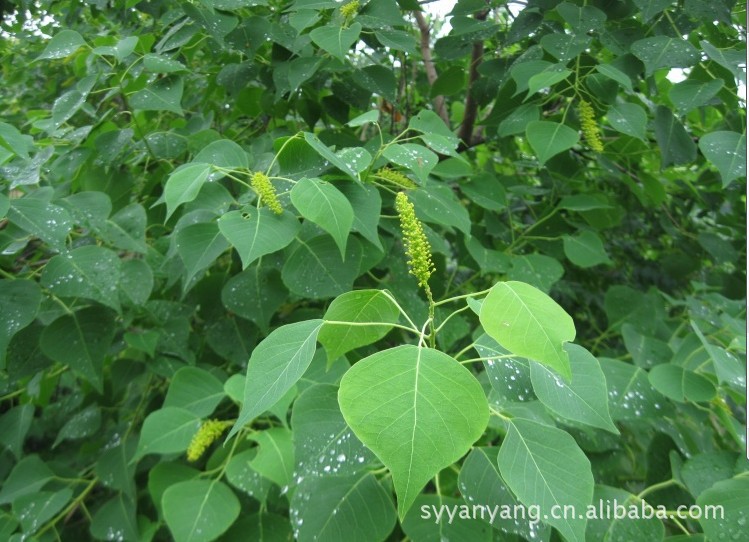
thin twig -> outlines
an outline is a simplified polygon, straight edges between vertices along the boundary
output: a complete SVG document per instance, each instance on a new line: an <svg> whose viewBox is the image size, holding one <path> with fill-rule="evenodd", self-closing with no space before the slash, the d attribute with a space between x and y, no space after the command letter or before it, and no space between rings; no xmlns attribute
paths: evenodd
<svg viewBox="0 0 749 542"><path fill-rule="evenodd" d="M430 86L434 84L438 76L432 56L430 41L430 32L429 25L421 12L415 10L414 16L420 31L420 46L425 67L425 71ZM441 117L448 127L450 126L449 117L447 113L444 96L440 95L433 98L434 106L438 115Z"/></svg>

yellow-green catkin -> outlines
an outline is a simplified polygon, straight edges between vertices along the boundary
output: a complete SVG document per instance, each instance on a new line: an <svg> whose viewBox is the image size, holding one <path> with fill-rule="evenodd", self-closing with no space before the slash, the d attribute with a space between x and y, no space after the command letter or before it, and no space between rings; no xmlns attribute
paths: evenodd
<svg viewBox="0 0 749 542"><path fill-rule="evenodd" d="M391 169L387 167L383 167L375 173L376 177L391 184L404 189L412 189L417 188L420 186L400 172Z"/></svg>
<svg viewBox="0 0 749 542"><path fill-rule="evenodd" d="M581 130L590 149L596 152L603 152L604 148L600 135L600 131L593 108L589 102L581 100L579 105L578 112L581 124Z"/></svg>
<svg viewBox="0 0 749 542"><path fill-rule="evenodd" d="M251 179L251 186L259 196L261 202L273 212L279 215L283 213L283 208L278 199L275 188L271 182L268 176L261 172L255 172Z"/></svg>
<svg viewBox="0 0 749 542"><path fill-rule="evenodd" d="M359 0L352 0L341 7L340 10L341 15L347 20L355 16L358 12L360 5Z"/></svg>
<svg viewBox="0 0 749 542"><path fill-rule="evenodd" d="M226 428L230 427L232 423L227 421L213 420L208 420L203 422L198 430L191 440L186 453L188 461L192 462L196 461L203 455L207 448L219 438Z"/></svg>
<svg viewBox="0 0 749 542"><path fill-rule="evenodd" d="M408 198L405 192L399 192L395 199L395 207L399 216L406 254L409 258L408 263L411 273L417 279L419 286L424 288L428 296L432 296L428 281L435 269L432 262L431 247L424 232L422 224L416 217L413 203Z"/></svg>

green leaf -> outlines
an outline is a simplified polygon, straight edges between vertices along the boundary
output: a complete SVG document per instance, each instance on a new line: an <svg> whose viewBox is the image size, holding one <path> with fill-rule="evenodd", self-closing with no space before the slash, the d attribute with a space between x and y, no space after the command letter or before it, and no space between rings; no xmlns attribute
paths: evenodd
<svg viewBox="0 0 749 542"><path fill-rule="evenodd" d="M460 142L458 138L435 112L428 110L422 110L409 120L409 129L415 130L421 133L421 139L429 146L438 152L446 154L451 154Z"/></svg>
<svg viewBox="0 0 749 542"><path fill-rule="evenodd" d="M75 248L65 255L59 255L52 258L45 266L41 276L41 284L47 288L54 294L61 297L83 298L97 301L120 312L120 305L117 287L120 280L121 262L116 253L108 249L92 245Z"/></svg>
<svg viewBox="0 0 749 542"><path fill-rule="evenodd" d="M69 488L65 488L53 493L54 492L43 491L19 497L13 501L13 512L14 516L20 519L20 523L24 534L29 535L34 533L48 521L54 517L71 499L73 495L73 490Z"/></svg>
<svg viewBox="0 0 749 542"><path fill-rule="evenodd" d="M323 235L313 238L308 241L297 240L299 244L285 262L282 272L282 281L291 292L307 298L318 299L336 296L352 289L354 280L359 274L359 265L362 255L362 245L354 238L350 238L347 244L346 262L341 258L338 247L331 237Z"/></svg>
<svg viewBox="0 0 749 542"><path fill-rule="evenodd" d="M347 425L340 411L337 398L338 390L337 386L327 384L311 385L294 402L291 420L294 437L294 455L296 463L295 474L302 477L348 476L369 468L375 462L372 452L363 445Z"/></svg>
<svg viewBox="0 0 749 542"><path fill-rule="evenodd" d="M706 82L686 80L675 85L669 90L668 97L682 115L706 103L714 97L723 87L723 81L720 79L715 79Z"/></svg>
<svg viewBox="0 0 749 542"><path fill-rule="evenodd" d="M627 90L631 92L633 91L631 78L626 74L615 67L608 64L596 64L596 70L603 75L618 83Z"/></svg>
<svg viewBox="0 0 749 542"><path fill-rule="evenodd" d="M635 137L644 141L647 122L647 114L641 106L627 102L613 105L606 114L608 121L613 128L622 133Z"/></svg>
<svg viewBox="0 0 749 542"><path fill-rule="evenodd" d="M186 67L180 62L164 55L150 53L143 56L143 65L146 70L155 73L173 73L177 72L188 71Z"/></svg>
<svg viewBox="0 0 749 542"><path fill-rule="evenodd" d="M266 331L273 315L286 299L288 293L276 272L259 266L255 266L246 269L228 280L221 292L222 301L225 307L240 316L255 323L261 330Z"/></svg>
<svg viewBox="0 0 749 542"><path fill-rule="evenodd" d="M430 92L431 97L440 96L448 96L460 92L466 86L466 73L462 66L454 66L438 74L438 78L433 82Z"/></svg>
<svg viewBox="0 0 749 542"><path fill-rule="evenodd" d="M350 176L353 180L358 181L359 179L357 171L354 169L345 161L338 156L324 143L314 134L307 132L304 133L304 138L308 145L313 149L323 158L340 170ZM315 175L308 174L309 178Z"/></svg>
<svg viewBox="0 0 749 542"><path fill-rule="evenodd" d="M329 360L334 360L346 353L358 347L374 343L383 337L392 329L392 325L387 325L397 323L400 315L398 308L387 293L379 290L359 290L346 293L336 298L329 306L323 318L324 322L335 321L340 323L336 324L324 323L317 340L326 348ZM340 322L349 322L355 325L341 325Z"/></svg>
<svg viewBox="0 0 749 542"><path fill-rule="evenodd" d="M35 453L24 457L17 463L6 477L0 490L0 504L4 505L16 501L18 497L37 493L40 490L49 482L55 478L55 475L49 467Z"/></svg>
<svg viewBox="0 0 749 542"><path fill-rule="evenodd" d="M219 230L236 249L242 261L243 269L245 269L257 259L282 249L289 245L297 235L300 227L299 221L289 211L284 211L282 215L277 215L265 207L240 211L232 211L221 216L218 221Z"/></svg>
<svg viewBox="0 0 749 542"><path fill-rule="evenodd" d="M569 381L571 377L568 355L563 346L565 342L574 340L576 333L572 319L553 299L534 287L524 283L510 281L496 284L483 301L480 313L481 324L489 335L512 353L535 360L550 367Z"/></svg>
<svg viewBox="0 0 749 542"><path fill-rule="evenodd" d="M527 127L530 122L537 121L540 116L540 107L535 104L523 104L516 108L505 118L498 124L497 134L501 137L525 133Z"/></svg>
<svg viewBox="0 0 749 542"><path fill-rule="evenodd" d="M602 264L613 265L605 250L602 240L594 231L586 230L575 236L565 235L563 237L564 252L568 259L580 267L587 268Z"/></svg>
<svg viewBox="0 0 749 542"><path fill-rule="evenodd" d="M236 454L231 458L226 467L226 478L234 487L254 498L264 503L272 486L272 481L265 478L258 472L253 469L250 465L251 460L256 456L256 449L251 449Z"/></svg>
<svg viewBox="0 0 749 542"><path fill-rule="evenodd" d="M110 540L120 538L123 540L138 540L138 525L135 506L129 497L119 493L118 495L107 501L97 510L92 519L90 529L92 535L99 540Z"/></svg>
<svg viewBox="0 0 749 542"><path fill-rule="evenodd" d="M542 37L540 42L543 48L560 61L566 62L576 57L586 49L590 43L591 38L586 35L573 35L560 33L558 34L547 34Z"/></svg>
<svg viewBox="0 0 749 542"><path fill-rule="evenodd" d="M746 535L747 511L749 507L749 479L745 476L739 476L719 482L698 496L696 503L705 511L707 506L722 507L723 514L711 515L706 514L698 520L709 540L739 540Z"/></svg>
<svg viewBox="0 0 749 542"><path fill-rule="evenodd" d="M308 477L298 486L290 503L290 519L295 528L294 538L300 542L323 540L327 542L370 542L383 541L387 539L396 523L396 512L390 495L371 473L356 475L316 478Z"/></svg>
<svg viewBox="0 0 749 542"><path fill-rule="evenodd" d="M101 411L99 407L95 405L90 405L67 420L59 432L52 446L53 450L62 442L66 440L76 440L91 437L101 426Z"/></svg>
<svg viewBox="0 0 749 542"><path fill-rule="evenodd" d="M374 354L356 363L344 376L340 384L339 401L344 418L360 440L376 454L393 475L393 482L398 498L398 513L402 519L426 483L442 469L457 461L483 433L488 421L488 403L479 383L468 370L451 357L439 351L410 345L404 345ZM443 438L436 439L432 436L441 434Z"/></svg>
<svg viewBox="0 0 749 542"><path fill-rule="evenodd" d="M66 29L59 32L49 41L44 50L35 60L48 59L57 59L64 58L75 52L81 47L86 45L86 42L77 31Z"/></svg>
<svg viewBox="0 0 749 542"><path fill-rule="evenodd" d="M483 522L473 520L470 510L476 510L479 505L467 504L462 499L441 495L423 494L418 496L412 508L401 522L401 526L408 540L419 541L452 541L491 542L492 538L492 529ZM451 521L449 513L453 513ZM466 510L469 514L466 520ZM497 540L503 540L500 536Z"/></svg>
<svg viewBox="0 0 749 542"><path fill-rule="evenodd" d="M0 416L0 443L12 453L17 460L23 457L23 446L34 416L34 406L29 404L12 407Z"/></svg>
<svg viewBox="0 0 749 542"><path fill-rule="evenodd" d="M533 121L528 123L526 130L526 136L538 159L540 166L544 164L552 157L573 147L579 140L579 134L571 128L565 125L559 123L547 121Z"/></svg>
<svg viewBox="0 0 749 542"><path fill-rule="evenodd" d="M701 453L688 458L680 470L680 474L681 478L688 489L693 496L698 496L718 482L729 478L733 475L736 464L736 454L728 451L718 451Z"/></svg>
<svg viewBox="0 0 749 542"><path fill-rule="evenodd" d="M660 14L667 8L671 7L672 3L672 0L634 0L634 4L641 10L643 21L647 22L656 15Z"/></svg>
<svg viewBox="0 0 749 542"><path fill-rule="evenodd" d="M354 77L358 84L366 89L370 90L390 102L396 102L398 98L396 92L397 82L393 70L384 66L374 64L365 67L355 73ZM368 6L375 2L381 0L372 0Z"/></svg>
<svg viewBox="0 0 749 542"><path fill-rule="evenodd" d="M746 60L745 47L742 43L738 49L723 49L716 47L707 40L701 40L700 45L709 58L728 70L739 80L745 82L746 80Z"/></svg>
<svg viewBox="0 0 749 542"><path fill-rule="evenodd" d="M183 367L177 371L171 381L162 407L178 407L189 411L201 418L205 418L211 415L224 396L223 384L217 378L207 371L196 367Z"/></svg>
<svg viewBox="0 0 749 542"><path fill-rule="evenodd" d="M702 136L699 141L699 149L707 159L717 167L721 175L723 186L726 187L734 179L746 176L746 165L747 161L746 146L746 135L728 131L716 131Z"/></svg>
<svg viewBox="0 0 749 542"><path fill-rule="evenodd" d="M2 309L0 313L0 369L4 369L5 365L6 350L11 339L16 333L33 322L37 315L42 299L42 292L36 282L24 279L16 279L14 280L0 280L0 305Z"/></svg>
<svg viewBox="0 0 749 542"><path fill-rule="evenodd" d="M354 218L353 208L346 197L333 184L317 179L306 178L299 181L292 189L290 194L292 202L303 217L319 225L332 236L339 248L341 257L345 259L347 238L352 226Z"/></svg>
<svg viewBox="0 0 749 542"><path fill-rule="evenodd" d="M49 244L53 248L58 251L64 251L67 236L73 226L73 222L68 212L62 207L48 203L40 198L28 197L29 196L11 200L7 215L10 222L34 236L38 237Z"/></svg>
<svg viewBox="0 0 749 542"><path fill-rule="evenodd" d="M176 407L164 407L149 414L144 420L136 452L135 459L139 459L150 453L163 454L172 454L186 451L193 437L200 428L201 420L195 413L185 409Z"/></svg>
<svg viewBox="0 0 749 542"><path fill-rule="evenodd" d="M408 195L413 203L418 218L428 222L456 228L467 235L471 232L471 221L467 210L450 187L443 184L431 183L422 189L409 191Z"/></svg>
<svg viewBox="0 0 749 542"><path fill-rule="evenodd" d="M249 164L248 155L240 145L231 140L225 139L212 142L205 147L194 157L193 162L210 164L216 167L235 169L245 169L249 168Z"/></svg>
<svg viewBox="0 0 749 542"><path fill-rule="evenodd" d="M182 115L183 111L181 106L181 102L184 88L184 83L181 76L169 76L152 83L145 88L134 93L129 98L129 103L132 108L137 110L156 111L167 111Z"/></svg>
<svg viewBox="0 0 749 542"><path fill-rule="evenodd" d="M322 320L309 320L283 326L275 330L262 341L253 351L248 364L244 398L239 416L230 433L229 438L246 424L275 404L301 377L309 366L315 351L317 336L323 324Z"/></svg>
<svg viewBox="0 0 749 542"><path fill-rule="evenodd" d="M422 183L426 183L428 175L438 162L438 158L435 153L423 146L406 142L405 144L392 144L386 147L382 155L393 163L411 170Z"/></svg>
<svg viewBox="0 0 749 542"><path fill-rule="evenodd" d="M316 28L310 32L310 37L315 44L335 57L345 63L347 53L353 44L358 41L362 25L356 22L347 28L343 27L336 23Z"/></svg>
<svg viewBox="0 0 749 542"><path fill-rule="evenodd" d="M716 391L715 386L706 378L694 372L675 365L666 363L658 365L649 371L648 378L653 387L662 394L677 402L691 401L696 402L709 402L715 397Z"/></svg>
<svg viewBox="0 0 749 542"><path fill-rule="evenodd" d="M613 420L636 420L661 417L664 413L664 397L655 391L649 382L647 373L642 369L631 364L612 359L601 359L601 368L605 375L609 393L609 410Z"/></svg>
<svg viewBox="0 0 749 542"><path fill-rule="evenodd" d="M669 37L661 35L642 39L633 43L630 48L631 52L645 64L646 75L650 76L658 69L666 67L671 68L688 68L698 62L699 58L698 50L685 39Z"/></svg>
<svg viewBox="0 0 749 542"><path fill-rule="evenodd" d="M149 298L154 286L154 279L151 267L143 260L137 260L131 259L123 262L121 266L120 285L120 291L127 299L131 305L143 305Z"/></svg>
<svg viewBox="0 0 749 542"><path fill-rule="evenodd" d="M377 39L382 45L391 49L403 51L410 54L416 54L417 50L416 45L416 41L414 37L411 33L400 30L378 30L374 32Z"/></svg>
<svg viewBox="0 0 749 542"><path fill-rule="evenodd" d="M656 140L661 151L661 167L664 168L670 165L679 165L693 162L696 158L697 145L694 142L684 127L668 108L659 105L656 110L655 123L655 132Z"/></svg>
<svg viewBox="0 0 749 542"><path fill-rule="evenodd" d="M558 416L610 431L615 434L620 434L609 414L606 381L597 359L582 347L574 344L566 344L565 349L569 355L571 374L570 382L566 382L542 365L533 361L530 362L530 373L534 391L541 402Z"/></svg>
<svg viewBox="0 0 749 542"><path fill-rule="evenodd" d="M528 93L526 97L526 101L531 96L542 89L553 86L555 84L565 80L572 74L571 70L564 69L559 71L546 71L531 77L528 81Z"/></svg>
<svg viewBox="0 0 749 542"><path fill-rule="evenodd" d="M292 480L294 465L294 451L291 431L285 428L275 427L259 432L253 433L250 438L258 443L257 454L250 462L251 468L276 484L281 487L287 486Z"/></svg>
<svg viewBox="0 0 749 542"><path fill-rule="evenodd" d="M186 273L184 282L187 286L199 272L212 265L217 258L229 248L229 244L215 222L191 224L177 231L175 243L178 253L185 266Z"/></svg>
<svg viewBox="0 0 749 542"><path fill-rule="evenodd" d="M379 119L379 110L375 109L362 114L347 122L346 124L351 127L357 127L362 126L368 123L377 123Z"/></svg>
<svg viewBox="0 0 749 542"><path fill-rule="evenodd" d="M164 189L164 197L167 207L166 219L168 220L179 205L192 201L196 198L202 187L208 178L211 168L210 164L198 163L192 163L181 167L174 171L167 180Z"/></svg>
<svg viewBox="0 0 749 542"><path fill-rule="evenodd" d="M616 503L614 514L599 514L588 522L586 533L586 540L646 540L655 542L663 540L665 532L663 521L655 516L655 509L641 499L625 490L601 485L596 485L594 492L594 503ZM640 513L637 517L630 516L629 512L634 508L653 513L653 517L647 517ZM619 513L615 512L618 506ZM621 514L622 509L625 513Z"/></svg>
<svg viewBox="0 0 749 542"><path fill-rule="evenodd" d="M561 279L564 273L564 269L556 259L540 254L530 254L521 256L513 256L510 261L512 267L507 274L507 278L518 281L527 283L539 289L544 292L549 292L552 286Z"/></svg>
<svg viewBox="0 0 749 542"><path fill-rule="evenodd" d="M368 241L381 250L382 246L379 235L378 228L380 219L381 207L381 197L378 190L375 186L353 183L347 183L340 186L341 192L346 196L350 203L354 213L354 217L352 226L352 230L358 232Z"/></svg>
<svg viewBox="0 0 749 542"><path fill-rule="evenodd" d="M563 2L556 7L556 10L576 33L585 33L589 31L596 31L602 28L607 18L606 14L598 8L591 6L584 6L580 7L569 2Z"/></svg>
<svg viewBox="0 0 749 542"><path fill-rule="evenodd" d="M66 314L58 318L46 327L42 333L39 345L46 356L53 360L70 366L74 373L90 382L100 393L103 389L102 370L104 359L110 349L116 330L114 318L111 312L98 307L88 307L71 314Z"/></svg>
<svg viewBox="0 0 749 542"><path fill-rule="evenodd" d="M25 160L29 160L29 153L35 151L34 141L32 137L28 135L23 135L17 128L10 124L4 122L0 122L0 147L3 147ZM1 218L5 212L0 212Z"/></svg>
<svg viewBox="0 0 749 542"><path fill-rule="evenodd" d="M514 418L510 420L507 434L502 442L497 461L502 477L521 502L527 506L539 505L543 519L557 529L568 541L585 542L586 519L577 517L555 518L551 511L552 506L572 505L576 511L586 510L593 497L594 481L589 460L569 434L557 428L540 424L530 420Z"/></svg>
<svg viewBox="0 0 749 542"><path fill-rule="evenodd" d="M162 499L164 518L169 529L176 542L208 542L216 539L230 527L238 518L240 511L240 504L235 494L222 482L218 480L190 480L173 484L164 493Z"/></svg>

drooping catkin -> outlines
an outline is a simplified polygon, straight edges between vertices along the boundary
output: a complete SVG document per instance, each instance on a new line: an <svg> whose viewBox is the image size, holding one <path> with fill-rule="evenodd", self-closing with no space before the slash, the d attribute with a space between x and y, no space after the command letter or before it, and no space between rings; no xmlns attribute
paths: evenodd
<svg viewBox="0 0 749 542"><path fill-rule="evenodd" d="M360 5L359 0L352 0L341 7L340 10L341 15L346 19L354 17L358 12Z"/></svg>
<svg viewBox="0 0 749 542"><path fill-rule="evenodd" d="M422 225L416 216L413 203L409 200L405 192L399 192L395 199L395 207L400 219L400 223L406 254L408 258L409 271L417 280L419 286L424 288L428 295L432 295L427 281L435 270L432 260L431 247L427 239Z"/></svg>
<svg viewBox="0 0 749 542"><path fill-rule="evenodd" d="M188 461L192 462L197 461L203 455L210 445L220 437L224 430L232 425L232 422L216 420L208 420L203 422L191 441L189 445L186 453Z"/></svg>
<svg viewBox="0 0 749 542"><path fill-rule="evenodd" d="M276 193L276 190L268 176L261 172L255 172L252 177L250 184L259 197L261 202L273 212L279 215L283 213L283 208Z"/></svg>
<svg viewBox="0 0 749 542"><path fill-rule="evenodd" d="M599 153L604 151L603 144L600 135L600 129L596 120L594 109L590 103L584 100L581 100L578 108L578 112L581 124L581 130L586 141L591 150Z"/></svg>
<svg viewBox="0 0 749 542"><path fill-rule="evenodd" d="M375 175L378 179L385 181L400 188L407 189L419 188L419 185L399 171L393 170L388 167L383 167L376 172Z"/></svg>

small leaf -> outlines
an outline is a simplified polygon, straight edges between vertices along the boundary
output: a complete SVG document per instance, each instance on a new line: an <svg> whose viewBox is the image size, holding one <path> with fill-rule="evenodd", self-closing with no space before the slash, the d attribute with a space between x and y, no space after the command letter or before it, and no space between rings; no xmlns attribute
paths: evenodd
<svg viewBox="0 0 749 542"><path fill-rule="evenodd" d="M393 163L401 166L410 169L422 183L425 183L430 172L436 165L438 161L438 157L435 153L423 146L406 142L405 144L392 144L386 147L382 155Z"/></svg>
<svg viewBox="0 0 749 542"><path fill-rule="evenodd" d="M240 512L240 503L233 491L221 481L215 480L192 480L179 482L166 489L162 498L164 518L175 542L209 542L216 539L236 521Z"/></svg>
<svg viewBox="0 0 749 542"><path fill-rule="evenodd" d="M306 241L297 240L298 246L285 261L282 273L282 279L285 286L292 292L306 298L319 299L336 296L352 289L354 281L359 274L359 263L362 257L362 246L354 236L348 240L345 264L340 255L338 247L330 236L322 235Z"/></svg>
<svg viewBox="0 0 749 542"><path fill-rule="evenodd" d="M144 420L135 456L136 460L150 453L165 454L179 453L186 451L193 437L201 426L201 419L195 413L185 409L176 407L164 407L149 414Z"/></svg>
<svg viewBox="0 0 749 542"><path fill-rule="evenodd" d="M275 330L262 341L253 351L248 364L244 398L238 419L231 430L229 438L246 424L275 404L301 377L309 366L315 351L317 336L323 324L323 320L309 320L283 326Z"/></svg>
<svg viewBox="0 0 749 542"><path fill-rule="evenodd" d="M70 55L86 44L86 42L79 33L73 30L66 29L59 32L49 41L44 50L35 60L48 59L55 59L64 58Z"/></svg>
<svg viewBox="0 0 749 542"><path fill-rule="evenodd" d="M298 525L294 538L300 542L324 541L329 542L359 542L382 541L387 539L396 523L396 512L390 495L370 472L358 475L318 477L308 477L298 486L290 503L289 515L293 525Z"/></svg>
<svg viewBox="0 0 749 542"><path fill-rule="evenodd" d="M356 363L344 376L340 384L339 401L344 418L360 440L375 453L391 472L398 499L398 515L403 518L426 483L441 470L461 458L485 430L488 420L488 403L479 383L468 370L454 359L439 351L408 344L376 353Z"/></svg>
<svg viewBox="0 0 749 542"><path fill-rule="evenodd" d="M644 141L647 122L647 115L641 106L630 103L620 103L612 106L607 113L607 119L613 128L622 133L635 137Z"/></svg>
<svg viewBox="0 0 749 542"><path fill-rule="evenodd" d="M602 264L613 265L605 250L603 243L599 236L591 230L586 230L575 236L564 235L563 240L564 252L568 259L580 267L587 268Z"/></svg>
<svg viewBox="0 0 749 542"><path fill-rule="evenodd" d="M627 90L631 92L633 91L631 78L623 72L616 68L608 64L596 64L596 70L610 79L618 83Z"/></svg>
<svg viewBox="0 0 749 542"><path fill-rule="evenodd" d="M728 131L717 131L704 135L699 142L699 147L704 156L717 167L721 175L724 188L736 178L745 177L747 160L746 147L746 135Z"/></svg>
<svg viewBox="0 0 749 542"><path fill-rule="evenodd" d="M271 318L287 298L288 293L281 281L277 272L255 265L228 279L221 293L222 302L227 309L248 320L252 321L262 330L266 332Z"/></svg>
<svg viewBox="0 0 749 542"><path fill-rule="evenodd" d="M6 349L12 337L19 331L33 322L37 315L42 299L41 290L36 282L24 279L16 279L14 280L0 280L0 305L2 309L0 313L0 368L4 368L5 364Z"/></svg>
<svg viewBox="0 0 749 542"><path fill-rule="evenodd" d="M632 43L630 51L645 64L647 76L651 75L658 69L666 67L671 68L686 68L695 64L699 59L698 51L687 40L680 38L675 38L661 35L642 39Z"/></svg>
<svg viewBox="0 0 749 542"><path fill-rule="evenodd" d="M565 80L572 74L571 70L564 69L559 71L546 71L531 77L528 81L528 93L526 97L526 100L532 95L542 89L553 86L555 84Z"/></svg>
<svg viewBox="0 0 749 542"><path fill-rule="evenodd" d="M232 211L223 215L218 221L218 225L221 232L237 251L242 261L243 269L247 268L251 263L265 255L273 253L284 248L290 244L299 231L300 223L290 212L284 211L282 215L277 215L265 206L244 211Z"/></svg>
<svg viewBox="0 0 749 542"><path fill-rule="evenodd" d="M35 407L29 403L11 408L0 416L0 443L6 448L18 459L23 458L23 446L34 416Z"/></svg>
<svg viewBox="0 0 749 542"><path fill-rule="evenodd" d="M181 101L184 88L184 82L181 76L170 76L165 78L157 80L149 85L144 89L133 93L129 98L129 104L134 109L152 111L169 111L182 116L183 111L181 105Z"/></svg>
<svg viewBox="0 0 749 542"><path fill-rule="evenodd" d="M174 171L167 180L164 189L164 197L167 207L166 219L168 220L179 205L192 201L196 198L201 188L208 178L211 168L210 164L200 163L192 163L181 167Z"/></svg>
<svg viewBox="0 0 749 542"><path fill-rule="evenodd" d="M191 224L177 231L175 242L177 251L185 267L186 273L184 281L185 285L189 285L193 278L202 270L212 265L219 256L229 248L229 243L219 230L216 222Z"/></svg>
<svg viewBox="0 0 749 542"><path fill-rule="evenodd" d="M720 79L714 79L707 82L686 80L675 85L669 90L668 95L670 99L682 115L706 103L714 97L723 87L723 81Z"/></svg>
<svg viewBox="0 0 749 542"><path fill-rule="evenodd" d="M526 130L526 136L538 159L540 166L544 164L551 158L556 155L573 147L579 140L579 134L571 128L565 125L559 123L547 121L533 121L528 123Z"/></svg>
<svg viewBox="0 0 749 542"><path fill-rule="evenodd" d="M656 110L655 123L655 132L656 140L661 151L661 167L664 168L670 165L679 165L693 162L696 158L697 147L689 134L681 123L674 115L671 110L663 106L658 106Z"/></svg>
<svg viewBox="0 0 749 542"><path fill-rule="evenodd" d="M280 427L275 427L262 431L253 433L249 438L258 444L256 456L249 462L252 469L281 487L287 486L292 480L294 465L294 451L291 430Z"/></svg>
<svg viewBox="0 0 749 542"><path fill-rule="evenodd" d="M704 514L698 520L709 540L739 540L746 535L747 516L749 508L749 479L745 476L737 476L731 479L721 481L699 495L696 502L704 511L712 506L714 510L722 510L722 514Z"/></svg>
<svg viewBox="0 0 749 542"><path fill-rule="evenodd" d="M319 154L318 155L340 170L350 176L353 180L358 181L359 179L357 171L352 168L349 164L338 156L324 143L314 134L307 132L304 133L304 138L307 144ZM310 177L315 176L310 174Z"/></svg>
<svg viewBox="0 0 749 542"><path fill-rule="evenodd" d="M339 248L341 255L345 260L346 244L354 219L354 212L347 198L333 185L318 179L305 178L296 183L291 192L291 200L294 205L305 218L319 225L332 236Z"/></svg>
<svg viewBox="0 0 749 542"><path fill-rule="evenodd" d="M551 298L539 290L525 283L511 282L499 282L491 290L484 300L480 312L480 321L486 332L503 346L515 354L535 360L548 366L569 380L571 376L568 355L563 346L565 342L572 341L576 333L572 318Z"/></svg>
<svg viewBox="0 0 749 542"><path fill-rule="evenodd" d="M320 332L318 339L327 351L329 360L334 360L346 353L358 347L374 343L386 335L392 328L391 324L397 323L400 314L397 307L385 292L378 290L359 290L346 293L336 298L329 306L323 319L325 321L349 322L356 325L349 326L338 324L324 324ZM367 323L371 325L360 325Z"/></svg>
<svg viewBox="0 0 749 542"><path fill-rule="evenodd" d="M358 41L360 33L362 29L362 25L356 22L347 28L335 23L317 28L310 32L310 37L315 44L343 62L345 62L347 53L353 44Z"/></svg>
<svg viewBox="0 0 749 542"><path fill-rule="evenodd" d="M347 125L351 127L358 127L368 123L374 123L378 122L379 118L379 110L375 109L362 114L347 122Z"/></svg>
<svg viewBox="0 0 749 542"><path fill-rule="evenodd" d="M40 198L26 196L18 199L11 199L7 215L10 222L29 233L41 239L58 251L64 250L67 236L73 226L73 222L68 211L62 207L48 203Z"/></svg>
<svg viewBox="0 0 749 542"><path fill-rule="evenodd" d="M193 412L197 417L204 418L210 416L224 397L224 391L222 383L210 373L197 367L183 367L176 372L172 378L163 405L165 407L178 407Z"/></svg>
<svg viewBox="0 0 749 542"><path fill-rule="evenodd" d="M677 402L691 401L696 402L709 402L715 397L716 391L715 386L705 377L697 373L669 363L663 363L650 370L648 377L653 387L662 394Z"/></svg>
<svg viewBox="0 0 749 542"><path fill-rule="evenodd" d="M514 418L510 420L507 434L502 443L497 461L502 477L521 502L527 506L540 506L541 517L557 529L570 542L585 542L586 518L570 515L560 518L560 514L552 514L552 506L573 506L576 511L586 510L593 497L594 481L589 460L568 433L554 427L543 425L531 420Z"/></svg>
<svg viewBox="0 0 749 542"><path fill-rule="evenodd" d="M541 39L541 44L545 50L560 61L566 62L576 57L586 49L590 43L591 38L586 35L574 35L559 33L561 34L546 34Z"/></svg>

